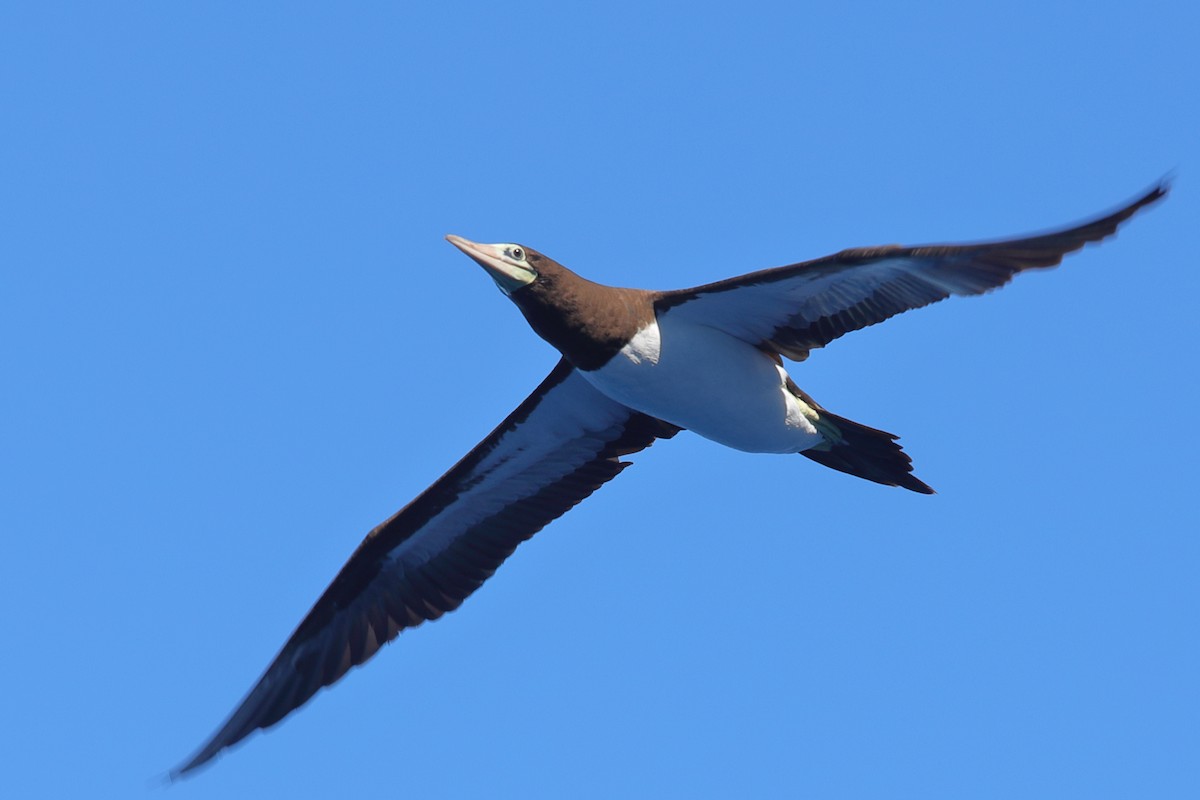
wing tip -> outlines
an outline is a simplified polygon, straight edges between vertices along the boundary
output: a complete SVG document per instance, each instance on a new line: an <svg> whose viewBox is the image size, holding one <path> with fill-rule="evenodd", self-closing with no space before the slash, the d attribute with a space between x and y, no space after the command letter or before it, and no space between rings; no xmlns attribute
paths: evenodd
<svg viewBox="0 0 1200 800"><path fill-rule="evenodd" d="M1064 251L1063 255L1087 244L1095 244L1116 235L1121 226L1142 209L1160 202L1167 197L1172 187L1172 179L1170 175L1165 175L1151 188L1132 201L1112 212L1063 232L1068 235L1074 233L1080 236L1081 240L1074 248ZM1052 238L1052 234L1045 238Z"/></svg>
<svg viewBox="0 0 1200 800"><path fill-rule="evenodd" d="M188 758L170 770L166 775L165 779L170 785L193 775L212 764L219 756L254 732L253 730L242 736L232 740L222 735L226 732L222 729L210 738Z"/></svg>
<svg viewBox="0 0 1200 800"><path fill-rule="evenodd" d="M189 777L201 768L210 762L217 755L214 753L205 755L202 751L189 759L174 767L167 772L164 778L164 782L168 784L175 784L185 778Z"/></svg>
<svg viewBox="0 0 1200 800"><path fill-rule="evenodd" d="M1162 176L1154 186L1113 216L1123 215L1122 220L1127 218L1141 209L1165 199L1171 191L1175 177L1174 170Z"/></svg>

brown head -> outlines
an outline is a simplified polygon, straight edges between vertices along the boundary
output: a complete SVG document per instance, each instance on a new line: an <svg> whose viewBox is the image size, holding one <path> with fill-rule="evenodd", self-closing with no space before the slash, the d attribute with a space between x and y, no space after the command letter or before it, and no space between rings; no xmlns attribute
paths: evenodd
<svg viewBox="0 0 1200 800"><path fill-rule="evenodd" d="M626 344L637 331L653 320L653 292L604 286L585 279L533 249L515 243L481 244L451 235L446 239L482 266L504 294L516 304L536 333L555 347L579 370L592 370L601 367Z"/></svg>

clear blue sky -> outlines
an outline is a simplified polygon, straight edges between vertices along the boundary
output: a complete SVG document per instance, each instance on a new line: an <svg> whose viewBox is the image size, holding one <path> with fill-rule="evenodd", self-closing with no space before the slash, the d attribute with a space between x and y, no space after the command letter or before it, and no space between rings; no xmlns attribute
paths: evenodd
<svg viewBox="0 0 1200 800"><path fill-rule="evenodd" d="M741 2L703 13L692 3L504 3L5 5L0 14L0 468L3 796L10 797L504 797L1103 798L1200 796L1196 379L1200 125L1195 3L890 4ZM596 281L653 288L681 287L859 245L967 240L1016 234L1076 221L1129 199L1174 169L1175 193L1109 241L988 297L941 304L842 339L792 372L831 411L898 433L934 498L858 481L796 457L745 456L685 435L649 450L619 479L535 538L456 614L407 634L271 733L256 736L198 776L163 791L155 781L202 742L242 696L368 529L433 481L523 398L556 360L480 270L441 238L527 242Z"/></svg>

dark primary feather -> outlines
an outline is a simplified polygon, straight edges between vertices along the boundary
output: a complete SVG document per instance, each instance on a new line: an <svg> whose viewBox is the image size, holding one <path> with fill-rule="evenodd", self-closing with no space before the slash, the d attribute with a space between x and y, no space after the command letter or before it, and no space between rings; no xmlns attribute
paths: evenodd
<svg viewBox="0 0 1200 800"><path fill-rule="evenodd" d="M1004 285L1017 273L1028 269L1052 267L1060 263L1064 255L1114 234L1120 224L1142 208L1163 198L1170 187L1164 183L1116 212L1069 229L1017 239L965 245L895 246L851 249L811 261L755 272L695 288L659 293L656 302L658 312L695 318L754 344L798 360L842 335L951 296L980 294Z"/></svg>
<svg viewBox="0 0 1200 800"><path fill-rule="evenodd" d="M562 359L548 377L508 418L445 475L402 510L370 532L302 622L246 698L213 737L171 776L177 777L200 766L256 730L273 725L356 665L362 664L400 632L456 608L487 579L520 544L629 466L619 458L648 447L657 438L673 437L679 428L623 407L594 390Z"/></svg>

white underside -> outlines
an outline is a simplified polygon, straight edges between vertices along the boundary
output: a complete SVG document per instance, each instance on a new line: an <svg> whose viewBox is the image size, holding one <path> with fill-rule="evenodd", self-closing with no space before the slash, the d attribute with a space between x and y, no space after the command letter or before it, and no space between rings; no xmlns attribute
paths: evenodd
<svg viewBox="0 0 1200 800"><path fill-rule="evenodd" d="M802 403L785 387L786 372L764 353L743 341L710 327L666 319L644 327L623 350L601 369L581 373L595 388L624 405L685 428L718 443L747 452L796 453L821 443L823 439L806 416Z"/></svg>

